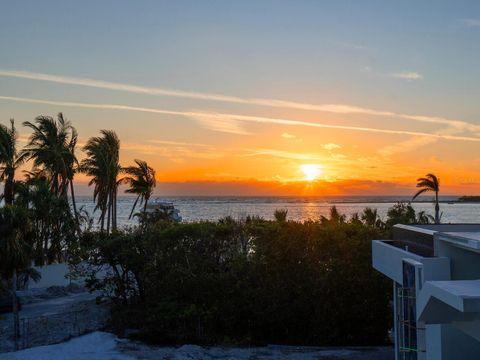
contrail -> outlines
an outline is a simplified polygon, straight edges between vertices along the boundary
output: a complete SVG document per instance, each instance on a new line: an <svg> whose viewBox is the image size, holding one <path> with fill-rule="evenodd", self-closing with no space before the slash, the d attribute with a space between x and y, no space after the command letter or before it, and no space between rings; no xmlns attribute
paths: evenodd
<svg viewBox="0 0 480 360"><path fill-rule="evenodd" d="M440 117L406 114L388 111L384 111L343 104L313 104L275 99L247 98L209 93L184 91L154 87L148 87L122 83L105 81L87 78L73 77L23 71L18 71L0 70L0 76L58 83L105 89L119 91L160 96L187 98L210 101L254 105L279 108L286 108L302 110L326 112L341 114L359 114L389 117L398 117L414 121L447 125L464 130L473 131L480 131L480 126L468 122Z"/></svg>
<svg viewBox="0 0 480 360"><path fill-rule="evenodd" d="M101 104L55 101L27 98L4 96L0 96L0 100L50 105L72 107L94 109L115 110L141 112L177 116L192 118L207 117L228 121L232 119L245 122L266 123L277 124L291 126L301 126L317 128L324 128L345 130L388 134L418 136L429 137L439 139L467 141L480 142L480 138L476 137L447 135L448 134L439 134L400 130L381 129L368 127L349 126L335 125L289 119L275 118L222 113L193 112L191 111L175 111L162 109L150 108L113 104Z"/></svg>

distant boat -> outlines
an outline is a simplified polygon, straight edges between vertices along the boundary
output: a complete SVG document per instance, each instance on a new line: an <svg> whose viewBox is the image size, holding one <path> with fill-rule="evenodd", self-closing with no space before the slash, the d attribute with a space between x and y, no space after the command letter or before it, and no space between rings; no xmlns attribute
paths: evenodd
<svg viewBox="0 0 480 360"><path fill-rule="evenodd" d="M183 221L179 210L175 208L173 202L159 199L157 199L148 202L146 208L146 212L151 214L157 212L162 212L168 215L171 220L177 223Z"/></svg>

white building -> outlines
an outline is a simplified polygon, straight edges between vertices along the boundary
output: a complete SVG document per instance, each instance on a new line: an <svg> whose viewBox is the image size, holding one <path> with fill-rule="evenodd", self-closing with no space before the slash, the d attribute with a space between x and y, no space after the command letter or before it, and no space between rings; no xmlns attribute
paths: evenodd
<svg viewBox="0 0 480 360"><path fill-rule="evenodd" d="M372 244L372 253L373 267L393 280L395 347L396 359L442 360L459 359L463 360L480 359L480 224L444 224L440 225L395 225L393 232L393 241L374 240Z"/></svg>

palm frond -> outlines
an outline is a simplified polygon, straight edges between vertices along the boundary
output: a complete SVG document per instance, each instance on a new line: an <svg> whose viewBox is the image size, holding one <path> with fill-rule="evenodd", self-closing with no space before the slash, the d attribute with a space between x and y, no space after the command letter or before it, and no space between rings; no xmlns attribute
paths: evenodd
<svg viewBox="0 0 480 360"><path fill-rule="evenodd" d="M431 191L429 188L423 188L419 190L418 190L416 194L412 197L412 200L415 200L417 197L426 192Z"/></svg>

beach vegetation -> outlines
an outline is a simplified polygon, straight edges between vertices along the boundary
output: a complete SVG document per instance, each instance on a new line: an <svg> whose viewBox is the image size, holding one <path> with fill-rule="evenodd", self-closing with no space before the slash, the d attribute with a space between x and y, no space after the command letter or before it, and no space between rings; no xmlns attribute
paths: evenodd
<svg viewBox="0 0 480 360"><path fill-rule="evenodd" d="M80 170L90 178L89 186L94 185L94 190L93 194L96 205L95 210L100 210L100 216L99 221L101 225L101 231L106 230L106 232L115 231L117 227L117 195L119 183L119 175L122 169L119 162L120 140L114 131L106 130L101 130L101 135L97 137L93 137L89 139L83 149L88 156L81 162Z"/></svg>
<svg viewBox="0 0 480 360"><path fill-rule="evenodd" d="M136 198L132 207L129 217L131 220L138 202L141 207L143 204L143 209L142 213L146 215L147 205L150 198L156 185L155 170L142 160L135 159L136 166L131 166L123 168L122 171L128 175L120 180L120 182L128 184L130 186L124 191L127 193L136 195Z"/></svg>
<svg viewBox="0 0 480 360"><path fill-rule="evenodd" d="M441 219L439 200L440 182L436 175L430 173L423 177L418 179L416 187L419 189L415 194L411 200L415 200L419 196L427 192L433 192L435 196L434 203L435 213L434 220L435 224L439 224Z"/></svg>

